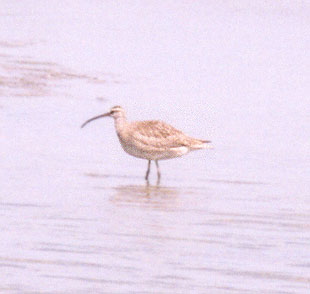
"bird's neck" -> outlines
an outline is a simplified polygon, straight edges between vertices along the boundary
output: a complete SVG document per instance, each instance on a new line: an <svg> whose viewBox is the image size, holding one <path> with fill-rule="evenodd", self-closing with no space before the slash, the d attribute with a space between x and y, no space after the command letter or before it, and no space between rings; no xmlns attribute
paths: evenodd
<svg viewBox="0 0 310 294"><path fill-rule="evenodd" d="M122 130L124 130L128 124L127 120L125 116L120 117L116 118L115 119L114 124L115 122L115 128L118 134L122 132Z"/></svg>

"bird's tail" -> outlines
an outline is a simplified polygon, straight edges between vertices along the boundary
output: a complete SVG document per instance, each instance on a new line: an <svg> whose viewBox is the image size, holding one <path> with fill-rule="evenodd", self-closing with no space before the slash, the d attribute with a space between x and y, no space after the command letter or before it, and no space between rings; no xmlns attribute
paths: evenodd
<svg viewBox="0 0 310 294"><path fill-rule="evenodd" d="M211 142L212 141L204 140L202 142L205 149L214 149L214 147Z"/></svg>
<svg viewBox="0 0 310 294"><path fill-rule="evenodd" d="M191 147L193 150L200 149L212 149L214 148L212 144L211 145L211 141L205 140L197 140L197 144L191 146Z"/></svg>

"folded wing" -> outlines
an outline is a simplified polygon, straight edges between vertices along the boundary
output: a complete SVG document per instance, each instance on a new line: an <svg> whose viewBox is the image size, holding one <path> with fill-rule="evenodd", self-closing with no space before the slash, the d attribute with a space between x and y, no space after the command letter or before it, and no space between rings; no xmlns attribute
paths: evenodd
<svg viewBox="0 0 310 294"><path fill-rule="evenodd" d="M142 121L138 122L133 122L132 125L130 135L132 140L139 144L146 145L151 148L166 149L176 148L183 147L187 147L190 149L200 149L204 147L209 141L199 140L188 136L183 133L170 125L165 123L161 121Z"/></svg>

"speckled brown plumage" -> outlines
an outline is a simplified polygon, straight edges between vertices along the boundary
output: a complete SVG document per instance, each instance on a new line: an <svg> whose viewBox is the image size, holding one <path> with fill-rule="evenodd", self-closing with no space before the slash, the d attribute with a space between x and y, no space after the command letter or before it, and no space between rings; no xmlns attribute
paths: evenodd
<svg viewBox="0 0 310 294"><path fill-rule="evenodd" d="M94 117L86 121L82 126L83 127L88 123L96 119L107 116L111 116L114 118L116 131L120 142L124 150L130 155L148 160L148 169L145 177L147 181L150 170L150 161L153 160L156 162L158 177L158 181L160 178L158 160L168 159L178 157L186 154L191 151L200 149L211 148L210 141L196 139L189 136L180 131L168 124L162 121L139 121L129 122L127 121L124 109L119 106L115 106L108 113Z"/></svg>

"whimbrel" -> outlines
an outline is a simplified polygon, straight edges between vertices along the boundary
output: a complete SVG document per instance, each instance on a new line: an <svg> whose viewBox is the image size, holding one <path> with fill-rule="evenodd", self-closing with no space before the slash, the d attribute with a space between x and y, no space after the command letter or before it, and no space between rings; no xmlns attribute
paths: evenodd
<svg viewBox="0 0 310 294"><path fill-rule="evenodd" d="M191 137L176 129L170 125L162 121L155 120L149 121L140 121L128 122L123 108L119 106L115 106L108 112L91 118L82 124L81 129L90 122L97 119L109 116L114 118L116 132L123 149L129 154L136 157L149 160L145 178L148 182L150 171L151 161L154 160L157 168L157 178L159 183L160 177L160 171L158 163L159 160L169 159L182 156L191 151L208 148L212 148L210 141L196 139Z"/></svg>

